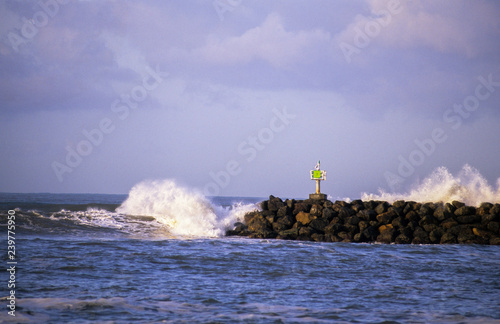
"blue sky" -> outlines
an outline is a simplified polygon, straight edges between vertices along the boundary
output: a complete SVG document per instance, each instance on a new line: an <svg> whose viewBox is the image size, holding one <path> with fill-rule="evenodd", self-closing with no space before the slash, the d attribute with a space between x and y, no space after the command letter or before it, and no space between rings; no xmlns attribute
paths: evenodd
<svg viewBox="0 0 500 324"><path fill-rule="evenodd" d="M335 197L359 198L362 192L410 190L441 165L456 173L467 163L476 169L494 186L500 175L500 3L494 0L462 1L378 1L251 1L247 0L183 1L1 1L0 6L0 129L1 143L0 192L127 193L134 184L146 179L170 179L210 195L303 197L315 190L308 174L318 159L329 175L321 190Z"/></svg>

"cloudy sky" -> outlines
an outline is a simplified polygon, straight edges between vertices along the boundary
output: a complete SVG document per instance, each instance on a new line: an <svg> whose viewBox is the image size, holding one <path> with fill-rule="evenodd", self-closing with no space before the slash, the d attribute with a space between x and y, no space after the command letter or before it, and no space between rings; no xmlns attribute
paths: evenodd
<svg viewBox="0 0 500 324"><path fill-rule="evenodd" d="M146 179L170 179L210 195L303 197L315 190L308 174L318 160L329 175L321 190L335 197L357 198L364 192L409 190L441 165L456 174L466 163L478 170L494 186L500 174L500 2L493 0L462 1L456 0L389 1L377 0L253 1L249 0L127 1L41 1L0 1L0 150L0 191L9 192L127 193L134 184Z"/></svg>

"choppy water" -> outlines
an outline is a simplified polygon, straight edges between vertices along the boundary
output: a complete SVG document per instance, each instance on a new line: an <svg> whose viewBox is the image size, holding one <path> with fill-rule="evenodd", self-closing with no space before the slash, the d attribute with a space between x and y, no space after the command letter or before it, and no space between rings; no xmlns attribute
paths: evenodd
<svg viewBox="0 0 500 324"><path fill-rule="evenodd" d="M127 196L100 195L61 197L40 197L40 201L26 194L17 199L1 195L1 232L6 232L6 210L16 208L17 229L16 318L7 314L8 272L0 272L1 300L0 322L55 323L126 323L135 322L158 323L475 323L500 323L500 247L472 245L402 245L323 243L235 238L173 235L172 227L177 222L165 222L155 216L129 215L114 211ZM257 199L220 198L211 201L217 222L231 216L237 217L237 200L251 206ZM6 235L2 234L2 246L7 247ZM3 260L6 268L6 247Z"/></svg>

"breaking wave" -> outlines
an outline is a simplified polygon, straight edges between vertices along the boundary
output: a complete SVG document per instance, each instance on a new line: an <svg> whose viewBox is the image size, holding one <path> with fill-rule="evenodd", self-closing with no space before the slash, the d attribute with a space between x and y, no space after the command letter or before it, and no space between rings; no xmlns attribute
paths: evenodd
<svg viewBox="0 0 500 324"><path fill-rule="evenodd" d="M446 167L440 167L433 171L431 175L423 180L416 188L407 193L389 193L379 189L379 194L374 194L362 193L362 200L384 200L390 202L401 200L423 202L445 202L460 201L472 206L478 206L483 202L500 203L500 178L497 179L496 188L489 185L486 179L480 174L478 170L466 164L455 177L453 176Z"/></svg>
<svg viewBox="0 0 500 324"><path fill-rule="evenodd" d="M168 227L170 232L175 235L202 237L219 237L224 235L226 229L232 226L236 221L241 221L246 213L256 208L254 204L237 204L227 208L213 205L204 195L196 191L181 187L171 180L157 180L155 181L144 181L134 186L131 190L128 197L116 211L121 214L140 216L150 216L155 217L156 221Z"/></svg>

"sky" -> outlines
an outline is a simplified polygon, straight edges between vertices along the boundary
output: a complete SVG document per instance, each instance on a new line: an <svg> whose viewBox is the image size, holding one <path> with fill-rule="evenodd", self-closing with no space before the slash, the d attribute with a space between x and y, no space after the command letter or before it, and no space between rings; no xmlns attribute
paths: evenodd
<svg viewBox="0 0 500 324"><path fill-rule="evenodd" d="M139 181L169 179L210 196L304 197L316 190L309 174L319 160L328 177L320 189L333 197L359 198L363 192L403 192L411 189L441 166L456 174L467 164L476 169L493 186L500 176L500 2L493 0L389 0L315 0L261 1L239 0L128 1L56 0L28 1L0 1L0 192L107 193L127 193Z"/></svg>

